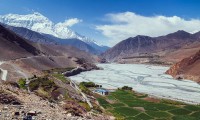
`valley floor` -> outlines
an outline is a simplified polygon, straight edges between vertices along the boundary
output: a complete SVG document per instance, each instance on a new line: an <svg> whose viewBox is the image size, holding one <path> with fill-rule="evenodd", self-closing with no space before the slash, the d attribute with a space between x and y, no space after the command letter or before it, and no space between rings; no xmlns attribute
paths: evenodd
<svg viewBox="0 0 200 120"><path fill-rule="evenodd" d="M98 67L102 67L104 69L102 70L97 70L85 72L75 76L69 77L73 80L77 82L87 81L96 83L97 84L101 85L105 88L110 89L115 89L120 88L124 86L128 86L133 88L135 91L157 97L162 98L180 101L192 104L199 104L200 102L200 86L198 83L188 80L176 80L174 79L170 76L165 74L165 72L168 68L169 67L158 66L139 64L99 64Z"/></svg>

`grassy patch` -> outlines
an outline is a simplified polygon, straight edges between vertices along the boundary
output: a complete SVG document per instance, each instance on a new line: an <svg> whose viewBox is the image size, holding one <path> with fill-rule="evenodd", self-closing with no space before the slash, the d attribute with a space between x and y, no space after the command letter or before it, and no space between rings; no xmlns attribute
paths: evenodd
<svg viewBox="0 0 200 120"><path fill-rule="evenodd" d="M161 111L147 111L146 113L150 116L154 117L155 118L170 118L171 116L169 113Z"/></svg>
<svg viewBox="0 0 200 120"><path fill-rule="evenodd" d="M142 113L134 117L135 119L142 120L149 120L153 118L148 115L144 113Z"/></svg>
<svg viewBox="0 0 200 120"><path fill-rule="evenodd" d="M140 113L140 112L132 108L126 107L116 107L118 108L114 108L114 111L119 114L125 117L130 116L134 116Z"/></svg>
<svg viewBox="0 0 200 120"><path fill-rule="evenodd" d="M98 98L97 101L98 99L99 104L104 105L105 104L109 104L106 100L102 98Z"/></svg>
<svg viewBox="0 0 200 120"><path fill-rule="evenodd" d="M175 115L186 115L192 112L186 109L180 108L177 109L171 110L169 112Z"/></svg>
<svg viewBox="0 0 200 120"><path fill-rule="evenodd" d="M79 102L79 106L80 105L86 109L88 111L92 110L91 109L89 105L87 103L83 102Z"/></svg>
<svg viewBox="0 0 200 120"><path fill-rule="evenodd" d="M115 100L115 97L114 97L110 95L109 95L106 97L110 100Z"/></svg>
<svg viewBox="0 0 200 120"><path fill-rule="evenodd" d="M24 85L26 85L26 80L24 79L19 79L18 82L19 87L22 89L26 89L28 88Z"/></svg>
<svg viewBox="0 0 200 120"><path fill-rule="evenodd" d="M81 91L87 94L90 94L91 92L87 87L82 84L79 84L79 89L80 87Z"/></svg>
<svg viewBox="0 0 200 120"><path fill-rule="evenodd" d="M187 105L183 107L186 109L192 111L200 111L200 107L198 106L191 105Z"/></svg>
<svg viewBox="0 0 200 120"><path fill-rule="evenodd" d="M43 90L43 88L39 88L36 92L37 95L43 98L49 98L50 97L49 93Z"/></svg>
<svg viewBox="0 0 200 120"><path fill-rule="evenodd" d="M176 120L200 120L196 118L195 117L183 115L184 116L175 116L171 119Z"/></svg>
<svg viewBox="0 0 200 120"><path fill-rule="evenodd" d="M126 105L122 103L115 103L110 105L115 108L116 107L121 107Z"/></svg>
<svg viewBox="0 0 200 120"><path fill-rule="evenodd" d="M44 73L56 73L60 74L64 72L69 71L75 68L73 67L70 67L66 68L56 68L49 70L44 70Z"/></svg>
<svg viewBox="0 0 200 120"><path fill-rule="evenodd" d="M60 74L52 74L54 77L60 80L65 83L69 83L69 80L67 79L66 78L64 75Z"/></svg>
<svg viewBox="0 0 200 120"><path fill-rule="evenodd" d="M195 112L191 114L192 117L199 118L200 120L200 111L196 112Z"/></svg>

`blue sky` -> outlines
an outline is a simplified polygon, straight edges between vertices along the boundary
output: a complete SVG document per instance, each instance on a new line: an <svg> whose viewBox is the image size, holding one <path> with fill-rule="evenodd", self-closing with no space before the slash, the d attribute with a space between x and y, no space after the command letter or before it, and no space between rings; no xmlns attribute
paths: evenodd
<svg viewBox="0 0 200 120"><path fill-rule="evenodd" d="M106 44L112 46L118 42L122 39L140 34L148 35L153 36L157 36L162 34L166 34L170 32L174 32L177 26L189 32L198 31L197 28L190 29L189 26L180 27L183 24L189 24L194 23L194 26L198 26L200 23L195 23L195 21L191 21L192 19L199 20L200 16L199 12L200 10L200 0L0 0L0 14L2 15L10 13L25 14L32 13L33 11L38 12L42 14L47 17L54 22L62 22L70 18L77 18L82 20L82 22L71 27L75 31L86 36L93 38L101 43ZM165 21L170 22L170 24L165 28L169 30L161 32L158 34L154 34L147 32L140 32L145 30L137 28L142 26L134 25L132 21L135 23L140 24L147 28L151 27L153 26L148 26L149 24L146 25L148 19L148 18L157 17L159 16L163 16ZM178 20L180 17L184 23L179 24L178 23L174 24L174 19ZM120 29L126 29L127 26L127 31L121 30L117 30L117 26ZM168 19L168 17L172 17L177 16L178 18ZM121 18L126 18L126 16L129 21L125 20L121 20ZM132 32L131 28L136 30ZM137 22L133 20L137 18ZM169 26L173 26L173 27L169 29ZM140 19L141 15L144 18ZM162 19L161 24L164 24ZM138 20L142 20L139 23ZM124 35L116 36L120 34ZM117 32L114 34L112 33ZM129 26L126 25L129 24Z"/></svg>

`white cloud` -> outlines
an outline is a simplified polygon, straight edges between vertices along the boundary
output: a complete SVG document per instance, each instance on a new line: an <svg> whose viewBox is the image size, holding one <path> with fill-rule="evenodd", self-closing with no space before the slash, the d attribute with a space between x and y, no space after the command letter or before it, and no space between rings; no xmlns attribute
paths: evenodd
<svg viewBox="0 0 200 120"><path fill-rule="evenodd" d="M64 23L60 22L56 24L60 26L70 27L83 21L77 18L70 18L72 19L68 19L63 22Z"/></svg>
<svg viewBox="0 0 200 120"><path fill-rule="evenodd" d="M113 45L119 42L124 39L128 38L129 37L133 37L137 35L146 35L154 37L167 34L179 30L184 30L192 33L196 31L200 31L200 19L193 19L187 20L183 18L177 16L173 16L169 17L157 15L158 16L143 16L136 14L132 12L123 12L125 13L108 14L104 17L107 21L111 22L111 24L99 25L96 26L96 30L100 30L102 34L110 39L109 44Z"/></svg>

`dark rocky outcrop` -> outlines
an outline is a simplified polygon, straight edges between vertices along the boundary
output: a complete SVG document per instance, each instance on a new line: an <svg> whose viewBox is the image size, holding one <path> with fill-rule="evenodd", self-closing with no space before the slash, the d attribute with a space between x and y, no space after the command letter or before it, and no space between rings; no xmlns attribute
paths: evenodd
<svg viewBox="0 0 200 120"><path fill-rule="evenodd" d="M70 71L64 72L63 74L68 77L71 76L79 74L84 71L86 71L86 69L81 67L78 67Z"/></svg>
<svg viewBox="0 0 200 120"><path fill-rule="evenodd" d="M101 69L94 64L89 63L83 59L79 59L75 62L77 62L77 64L81 65L69 71L64 72L63 75L67 76L67 77L76 75L81 73L81 72L94 70L98 70Z"/></svg>
<svg viewBox="0 0 200 120"><path fill-rule="evenodd" d="M0 90L0 104L4 104L17 105L21 105L21 102L15 97L10 94L5 92L2 90Z"/></svg>

